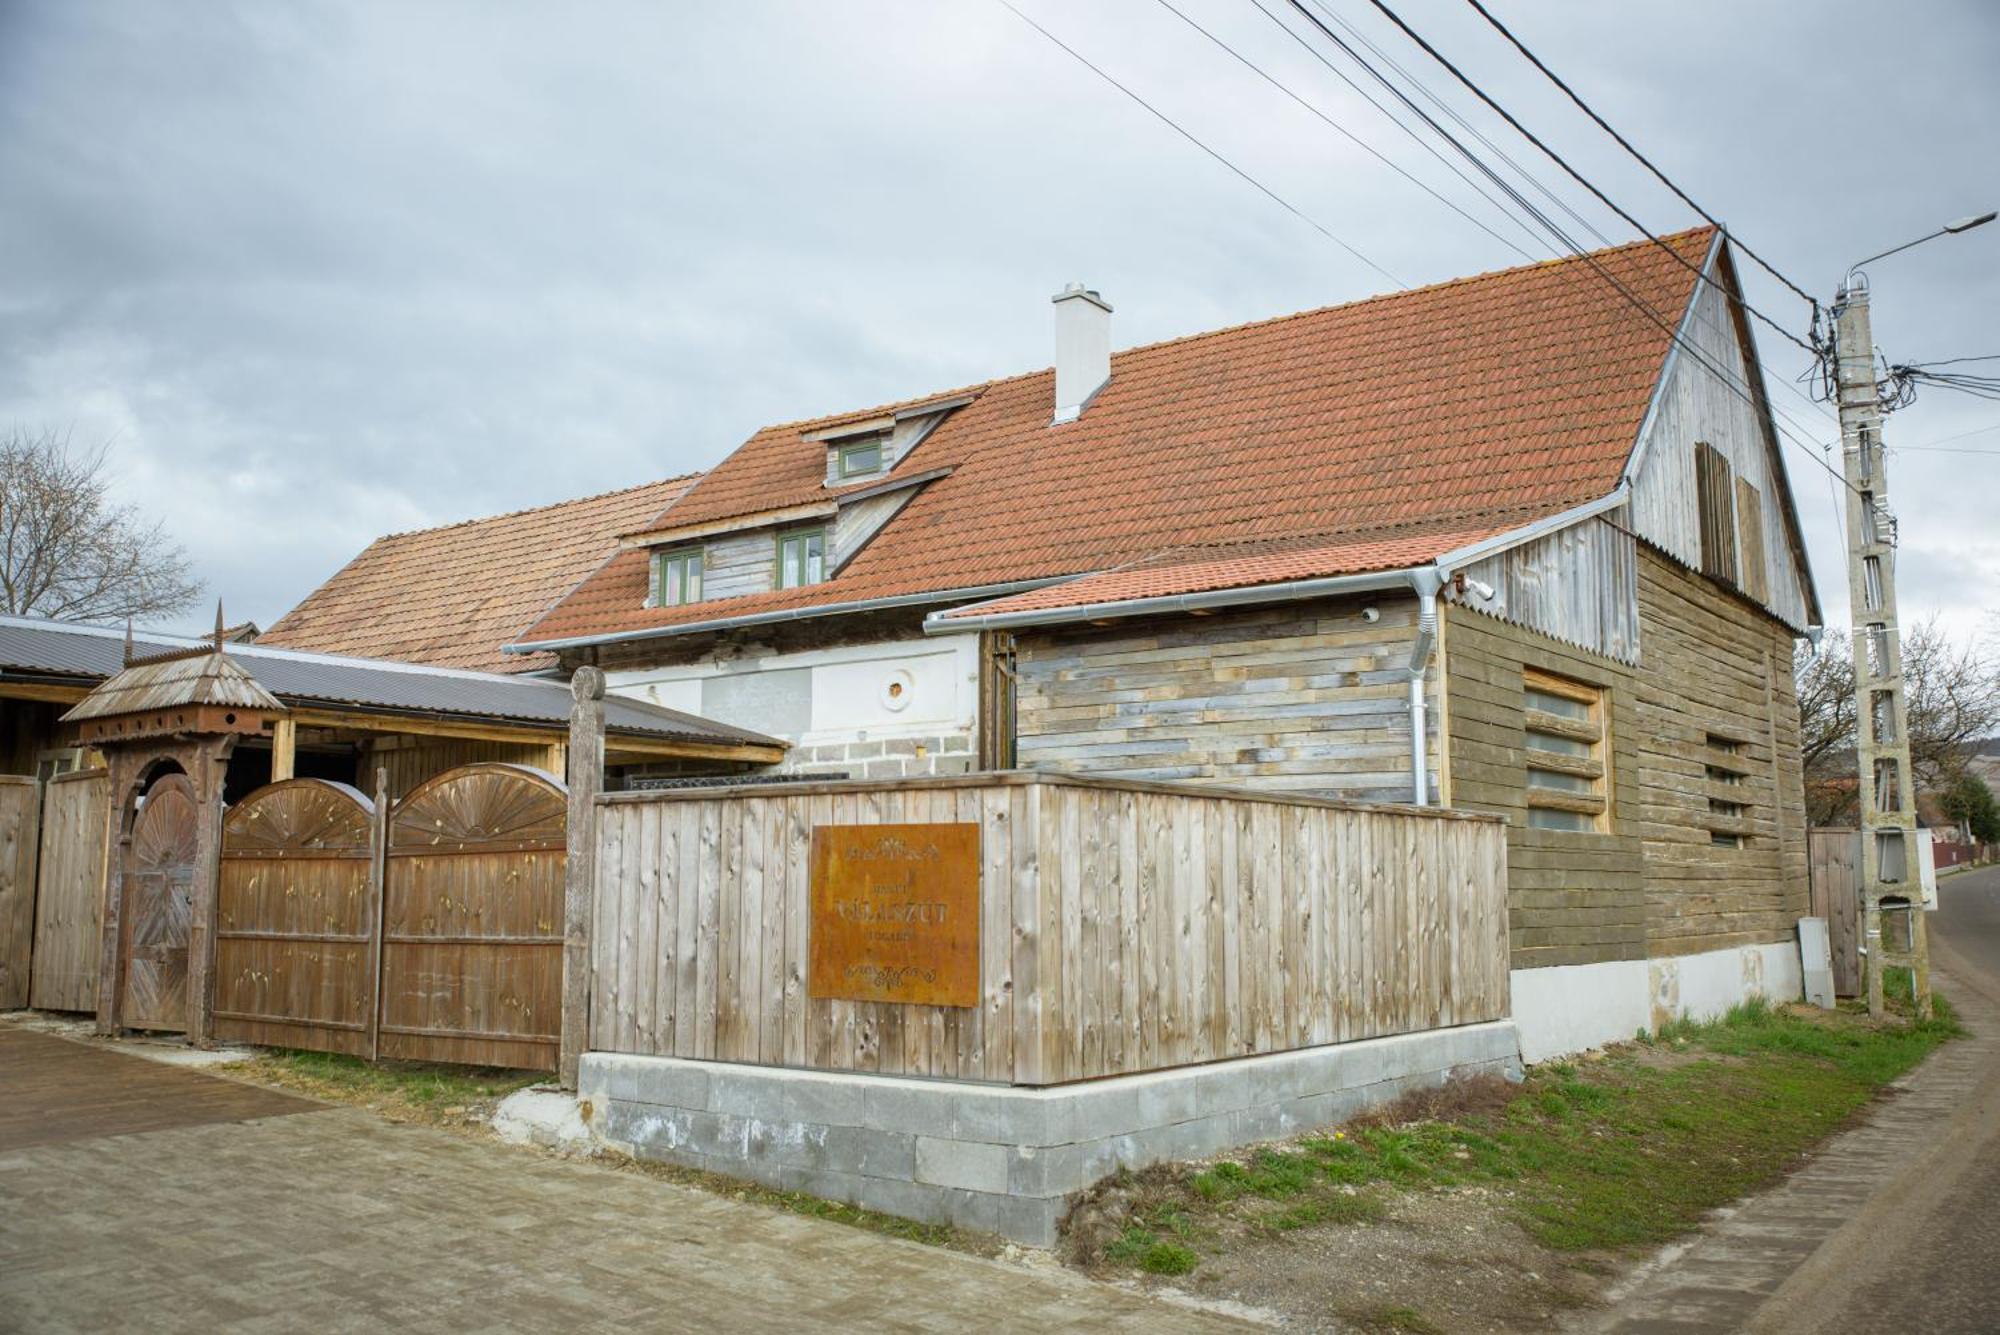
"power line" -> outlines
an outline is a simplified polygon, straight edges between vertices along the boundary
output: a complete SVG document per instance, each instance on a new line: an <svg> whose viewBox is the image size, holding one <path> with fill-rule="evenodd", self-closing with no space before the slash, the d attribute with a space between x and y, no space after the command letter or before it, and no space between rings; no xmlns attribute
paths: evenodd
<svg viewBox="0 0 2000 1335"><path fill-rule="evenodd" d="M1129 98L1231 172L1399 288L1408 287L1384 268L1206 143L1063 41L1008 0L996 1L1053 44Z"/></svg>
<svg viewBox="0 0 2000 1335"><path fill-rule="evenodd" d="M1433 106L1553 205L1606 248L1615 244L1587 218L1498 145L1420 78L1407 69L1352 22L1345 18L1325 0L1312 0L1313 7L1408 83ZM1265 0L1253 0L1262 9Z"/></svg>
<svg viewBox="0 0 2000 1335"><path fill-rule="evenodd" d="M1368 0L1373 6L1455 78L1519 133L1617 215L1687 267L1694 268L1573 166L1525 126L1410 26L1383 0ZM1745 309L1810 355L1821 356L1818 350L1755 307L1739 298ZM1300 0L1291 0L1296 8Z"/></svg>
<svg viewBox="0 0 2000 1335"><path fill-rule="evenodd" d="M1478 0L1465 0L1473 9L1592 120L1684 203L1711 224L1723 230L1742 252L1811 306L1816 314L1820 308L1817 299L1759 255L1690 196L1611 125Z"/></svg>
<svg viewBox="0 0 2000 1335"><path fill-rule="evenodd" d="M1320 51L1279 19L1266 5L1264 0L1252 0L1253 4L1283 32L1385 118L1388 122L1402 132L1507 220L1519 227L1532 243L1539 239L1483 187L1421 135L1406 124L1365 89L1336 66Z"/></svg>
<svg viewBox="0 0 2000 1335"><path fill-rule="evenodd" d="M1670 340L1754 410L1766 412L1780 435L1793 443L1805 456L1845 486L1852 486L1840 472L1834 469L1800 437L1784 427L1789 419L1765 398L1762 403L1743 384L1684 337L1676 326L1599 264L1597 257L1583 250L1564 230L1420 107L1297 0L1287 2L1319 32L1380 83L1524 211L1651 322L1668 334ZM1646 233L1652 242L1700 278L1706 276L1658 238Z"/></svg>
<svg viewBox="0 0 2000 1335"><path fill-rule="evenodd" d="M1533 259L1529 253L1347 129L1311 102L1243 55L1168 0L1154 0L1159 5L1335 131L1478 228L1525 259Z"/></svg>

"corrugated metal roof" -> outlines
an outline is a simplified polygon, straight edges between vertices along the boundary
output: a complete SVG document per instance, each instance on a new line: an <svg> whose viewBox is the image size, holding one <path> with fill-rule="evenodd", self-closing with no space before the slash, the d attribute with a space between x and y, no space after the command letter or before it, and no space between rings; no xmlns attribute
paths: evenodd
<svg viewBox="0 0 2000 1335"><path fill-rule="evenodd" d="M411 714L485 718L566 727L572 698L567 684L553 679L503 675L267 647L252 643L229 645L228 652L255 676L258 683L283 702ZM108 679L122 670L125 630L0 615L0 676ZM783 746L774 738L680 712L619 697L606 697L606 719L609 732L708 743ZM143 631L134 635L134 653L141 657L202 646L206 640Z"/></svg>
<svg viewBox="0 0 2000 1335"><path fill-rule="evenodd" d="M165 658L137 662L106 680L62 717L66 722L203 705L212 705L245 710L283 711L284 707L244 667L227 654L213 651L206 653L184 653Z"/></svg>

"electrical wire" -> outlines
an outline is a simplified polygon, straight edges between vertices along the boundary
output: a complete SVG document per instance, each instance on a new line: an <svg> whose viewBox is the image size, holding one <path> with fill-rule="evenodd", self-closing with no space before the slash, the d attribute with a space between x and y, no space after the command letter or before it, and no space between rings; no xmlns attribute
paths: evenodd
<svg viewBox="0 0 2000 1335"><path fill-rule="evenodd" d="M1478 0L1465 1L1474 10L1608 135L1690 208L1711 224L1724 231L1742 252L1818 312L1818 300L1753 250L1706 209L1698 203L1610 124Z"/></svg>
<svg viewBox="0 0 2000 1335"><path fill-rule="evenodd" d="M1534 259L1530 253L1441 193L1346 128L1314 104L1243 55L1168 0L1154 0L1159 5L1335 131L1476 227L1527 260Z"/></svg>
<svg viewBox="0 0 2000 1335"><path fill-rule="evenodd" d="M1129 98L1228 170L1399 288L1408 286L1386 269L1192 133L1063 41L1008 0L995 0L1053 44Z"/></svg>
<svg viewBox="0 0 2000 1335"><path fill-rule="evenodd" d="M1409 25L1383 0L1368 0L1371 4L1448 72L1519 133L1619 217L1688 268L1695 267L1654 234L1522 123ZM1810 355L1820 357L1823 351L1800 338L1757 308L1738 298L1743 308ZM1291 0L1294 6L1304 12L1299 0Z"/></svg>
<svg viewBox="0 0 2000 1335"><path fill-rule="evenodd" d="M1766 396L1763 400L1683 336L1675 324L1622 283L1556 223L1414 102L1298 0L1288 0L1292 7L1328 40L1385 86L1402 103L1556 239L1575 258L1582 261L1638 311L1665 332L1673 343L1757 412L1767 413L1778 432L1843 486L1852 487L1843 474L1834 468L1801 436L1785 428L1788 422L1798 431L1809 431L1771 404ZM1653 243L1700 277L1706 276L1663 242L1647 233Z"/></svg>

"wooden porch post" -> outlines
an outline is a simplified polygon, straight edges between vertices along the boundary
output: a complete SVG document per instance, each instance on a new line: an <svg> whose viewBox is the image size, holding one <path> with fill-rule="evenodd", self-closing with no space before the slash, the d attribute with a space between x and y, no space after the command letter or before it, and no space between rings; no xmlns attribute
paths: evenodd
<svg viewBox="0 0 2000 1335"><path fill-rule="evenodd" d="M119 1031L122 970L122 918L125 874L130 858L132 841L130 819L135 794L131 792L138 767L125 751L116 749L107 752L108 801L110 805L108 840L104 868L105 881L101 906L101 936L95 1031L101 1035L114 1035Z"/></svg>
<svg viewBox="0 0 2000 1335"><path fill-rule="evenodd" d="M234 738L226 738L218 745L212 742L200 746L194 759L200 804L192 890L188 952L187 1041L196 1047L212 1047L213 973L224 809L224 789L228 759Z"/></svg>
<svg viewBox="0 0 2000 1335"><path fill-rule="evenodd" d="M583 666L574 673L567 774L568 801L562 1001L559 1077L563 1089L576 1089L581 1054L588 1045L596 839L596 798L602 790L605 716L605 675L595 666Z"/></svg>
<svg viewBox="0 0 2000 1335"><path fill-rule="evenodd" d="M270 781L274 783L295 777L296 767L296 721L287 717L274 719L271 740L271 770Z"/></svg>

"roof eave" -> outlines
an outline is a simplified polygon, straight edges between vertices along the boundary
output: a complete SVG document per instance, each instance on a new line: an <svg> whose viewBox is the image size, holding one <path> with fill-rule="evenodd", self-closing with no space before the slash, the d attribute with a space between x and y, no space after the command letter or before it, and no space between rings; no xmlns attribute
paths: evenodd
<svg viewBox="0 0 2000 1335"><path fill-rule="evenodd" d="M517 654L553 652L794 621L948 602L971 601L997 598L1066 581L1071 576L1058 576L889 596L829 604L820 604L618 632L502 645L502 652Z"/></svg>

